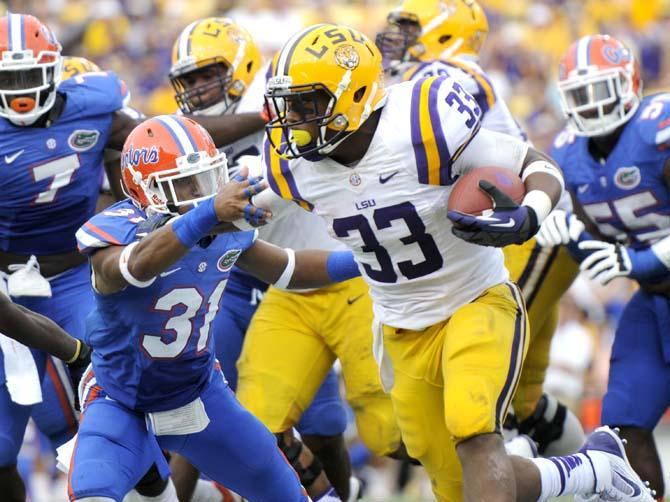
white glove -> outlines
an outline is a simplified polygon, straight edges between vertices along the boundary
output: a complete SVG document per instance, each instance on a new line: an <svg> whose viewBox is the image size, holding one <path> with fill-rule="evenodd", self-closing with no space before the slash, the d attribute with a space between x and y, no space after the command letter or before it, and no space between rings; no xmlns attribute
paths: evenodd
<svg viewBox="0 0 670 502"><path fill-rule="evenodd" d="M553 247L567 244L571 241L576 241L581 233L585 228L583 223L579 220L575 214L559 209L554 209L542 223L538 232L535 236L537 243L543 247Z"/></svg>
<svg viewBox="0 0 670 502"><path fill-rule="evenodd" d="M613 244L606 242L594 240L587 240L579 243L578 245L581 250L594 250L591 254L584 259L580 265L580 270L585 273L588 278L596 281L604 285L608 284L611 280L617 277L629 276L632 271L632 263L626 247L619 244Z"/></svg>

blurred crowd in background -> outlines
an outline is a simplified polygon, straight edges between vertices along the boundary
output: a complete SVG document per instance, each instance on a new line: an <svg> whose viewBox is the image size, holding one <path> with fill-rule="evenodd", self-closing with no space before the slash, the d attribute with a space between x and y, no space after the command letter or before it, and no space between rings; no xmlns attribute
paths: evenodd
<svg viewBox="0 0 670 502"><path fill-rule="evenodd" d="M386 15L396 2L385 0L245 0L13 0L3 5L12 11L36 15L54 29L67 55L85 56L106 70L113 70L127 82L132 92L132 105L147 114L171 113L176 110L172 89L167 79L173 42L181 30L194 19L214 15L231 17L251 31L266 57L271 57L289 36L304 26L323 21L340 22L357 28L372 37L384 26ZM490 32L482 53L482 64L512 111L536 145L546 150L562 123L554 81L559 57L574 39L588 33L610 33L635 48L640 59L646 94L666 89L670 83L670 0L479 0L488 15ZM588 429L599 421L599 401L605 391L610 347L618 315L632 290L631 281L615 281L604 289L579 279L563 302L559 329L554 339L546 385L550 391L573 408ZM355 432L352 439L354 462L367 472L371 485L370 500L387 500L399 479L402 484L408 474L394 469L378 469L380 460L370 459L364 450L355 447ZM26 446L28 464L32 465L38 443L30 439ZM420 483L413 487L410 481L408 492L428 493ZM40 483L38 475L34 490L41 492Z"/></svg>

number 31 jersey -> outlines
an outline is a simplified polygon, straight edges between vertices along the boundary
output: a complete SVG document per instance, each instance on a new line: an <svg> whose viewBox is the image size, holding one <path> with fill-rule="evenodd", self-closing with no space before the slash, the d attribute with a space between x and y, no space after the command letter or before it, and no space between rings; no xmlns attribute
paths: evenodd
<svg viewBox="0 0 670 502"><path fill-rule="evenodd" d="M194 400L210 378L214 361L212 323L219 309L226 282L237 258L255 242L257 231L220 234L206 247L196 245L182 258L156 277L152 284L144 288L129 286L119 292L108 295L95 294L96 308L88 317L85 341L93 348L92 359L95 378L109 396L130 408L145 412L161 411L180 407ZM126 199L94 216L76 233L80 252L89 255L102 248L115 245L128 245L143 236L137 229L147 216Z"/></svg>
<svg viewBox="0 0 670 502"><path fill-rule="evenodd" d="M418 330L445 320L461 306L473 300L488 288L505 281L508 277L501 250L470 244L454 236L447 215L447 202L452 185L458 176L454 162L479 130L481 112L474 99L454 80L446 77L435 77L391 86L374 136L364 157L354 167L347 167L327 157L314 163L302 158L289 161L282 159L266 144L264 151L268 182L275 193L314 211L325 219L332 235L352 249L370 289L376 318L383 323L394 327Z"/></svg>

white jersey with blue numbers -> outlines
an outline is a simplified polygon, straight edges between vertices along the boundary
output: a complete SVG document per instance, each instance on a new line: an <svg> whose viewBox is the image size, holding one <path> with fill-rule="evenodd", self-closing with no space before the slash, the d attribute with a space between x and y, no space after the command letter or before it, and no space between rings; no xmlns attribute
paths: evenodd
<svg viewBox="0 0 670 502"><path fill-rule="evenodd" d="M0 119L0 183L3 193L0 203L0 250L9 253L42 255L62 253L76 250L75 232L94 212L103 173L103 151L108 140L114 113L123 107L129 96L126 85L111 72L100 72L81 75L61 82L58 91L64 101L63 112L50 127L19 127L4 119Z"/></svg>
<svg viewBox="0 0 670 502"><path fill-rule="evenodd" d="M588 138L577 136L567 130L558 134L552 146L551 154L563 170L566 187L579 202L586 214L604 236L637 248L645 247L665 237L670 235L670 195L663 173L666 162L670 157L670 93L664 93L644 98L637 112L624 127L616 145L605 161L594 159L588 149Z"/></svg>
<svg viewBox="0 0 670 502"><path fill-rule="evenodd" d="M370 288L376 318L385 324L399 328L422 329L447 319L461 306L473 300L489 288L508 279L500 249L470 244L454 236L447 215L447 202L452 184L467 169L458 159L476 135L492 132L479 130L481 113L474 99L453 79L440 77L399 84L391 87L374 136L364 157L353 167L344 166L329 158L313 162L301 158L288 161L275 154L266 141L265 159L269 185L274 192L313 211L326 220L331 235L351 249ZM520 170L520 161L517 157L515 167Z"/></svg>
<svg viewBox="0 0 670 502"><path fill-rule="evenodd" d="M239 255L251 246L256 238L257 232L236 232L216 236L207 246L197 245L182 258L156 277L155 281L145 289L130 286L111 295L96 295L96 308L88 317L85 341L92 347L92 363L97 382L111 398L132 409L145 412L160 411L177 408L194 400L208 381L214 364L213 336L210 328L218 310L229 274ZM127 245L138 239L137 227L147 215L126 199L96 215L83 225L77 233L78 247L83 254L91 254L102 248L115 245Z"/></svg>

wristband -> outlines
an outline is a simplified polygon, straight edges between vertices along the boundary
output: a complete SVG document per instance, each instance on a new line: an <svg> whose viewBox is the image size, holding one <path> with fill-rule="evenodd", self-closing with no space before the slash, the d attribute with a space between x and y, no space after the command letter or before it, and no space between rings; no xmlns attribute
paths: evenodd
<svg viewBox="0 0 670 502"><path fill-rule="evenodd" d="M273 284L276 287L282 289L287 289L291 280L293 273L295 269L295 253L293 249L289 248L284 249L287 254L288 261L286 266L282 274Z"/></svg>
<svg viewBox="0 0 670 502"><path fill-rule="evenodd" d="M156 276L147 281L140 281L131 274L128 268L129 259L133 249L139 244L139 241L135 241L124 248L119 257L119 267L121 274L128 284L140 288L144 288L149 286L156 280Z"/></svg>
<svg viewBox="0 0 670 502"><path fill-rule="evenodd" d="M554 165L544 160L537 160L532 162L524 168L521 175L521 179L524 183L529 176L535 173L542 173L547 174L555 178L561 185L563 191L565 187L563 176L558 168Z"/></svg>
<svg viewBox="0 0 670 502"><path fill-rule="evenodd" d="M326 267L328 275L333 282L341 282L361 275L358 265L351 251L333 251L328 255Z"/></svg>
<svg viewBox="0 0 670 502"><path fill-rule="evenodd" d="M214 196L200 203L194 208L190 210L185 214L173 220L172 229L180 243L185 247L190 249L194 246L203 238L207 236L213 227L217 225L219 221L214 208Z"/></svg>
<svg viewBox="0 0 670 502"><path fill-rule="evenodd" d="M66 361L65 362L66 364L70 364L76 361L78 358L80 354L82 346L82 342L80 340L76 339L75 339L77 346L73 357Z"/></svg>
<svg viewBox="0 0 670 502"><path fill-rule="evenodd" d="M552 200L546 192L539 190L530 190L524 197L522 204L533 209L537 218L537 224L540 225L549 214L553 208Z"/></svg>

